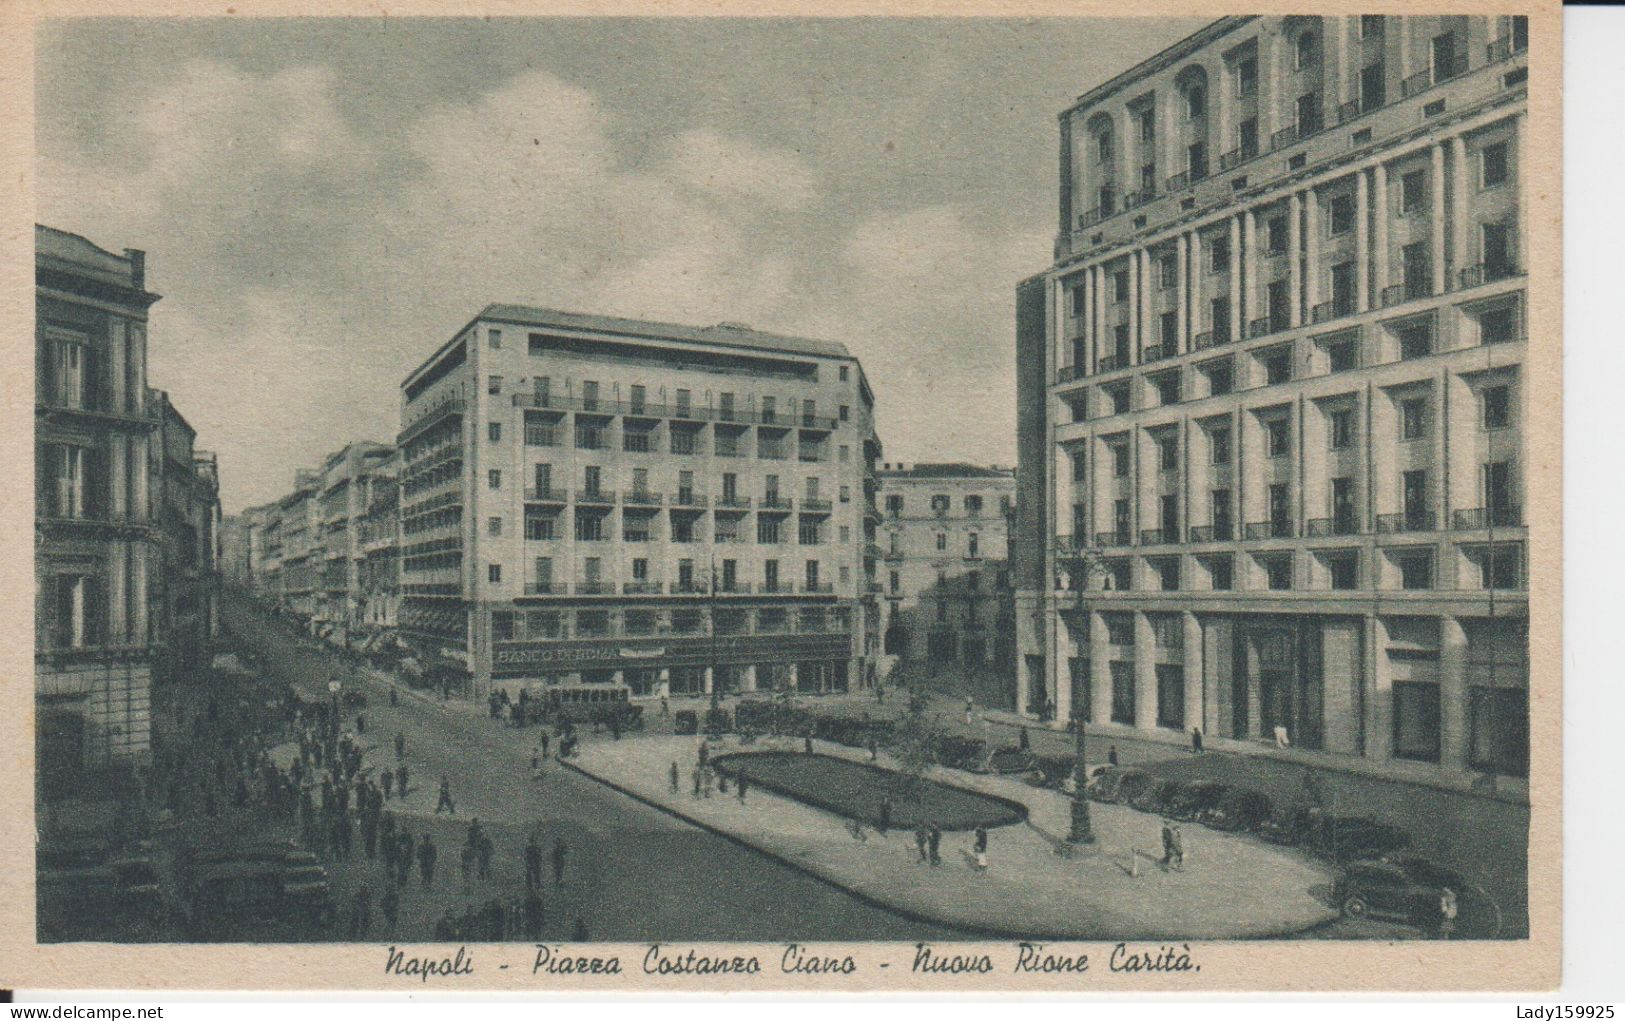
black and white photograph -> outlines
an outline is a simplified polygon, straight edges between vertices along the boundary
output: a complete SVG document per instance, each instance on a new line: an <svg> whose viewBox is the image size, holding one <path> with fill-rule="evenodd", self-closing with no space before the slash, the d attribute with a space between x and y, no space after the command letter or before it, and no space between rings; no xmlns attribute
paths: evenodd
<svg viewBox="0 0 1625 1021"><path fill-rule="evenodd" d="M1556 237L1562 189L1544 106L1530 104L1530 51L1556 66L1553 10L1396 14L1310 2L1295 13L897 17L323 17L43 17L33 23L33 606L10 589L15 628L32 616L33 692L7 742L32 751L31 828L6 838L33 874L27 931L39 952L171 946L356 953L360 989L468 972L471 987L580 982L595 962L713 990L763 967L763 988L889 989L968 972L997 989L1032 971L1058 989L1079 957L1117 981L1273 982L1256 958L1336 942L1350 955L1314 980L1331 989L1383 983L1367 952L1485 986L1556 960L1558 800Z"/></svg>

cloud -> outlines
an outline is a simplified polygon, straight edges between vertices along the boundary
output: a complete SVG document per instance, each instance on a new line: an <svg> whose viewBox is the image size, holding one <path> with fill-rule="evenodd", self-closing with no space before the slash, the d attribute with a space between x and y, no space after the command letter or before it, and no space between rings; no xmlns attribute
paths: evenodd
<svg viewBox="0 0 1625 1021"><path fill-rule="evenodd" d="M763 148L739 139L725 137L712 130L696 130L682 133L670 144L669 161L672 173L691 188L726 199L741 199L778 209L802 209L814 202L820 192L816 178L798 156L787 151Z"/></svg>

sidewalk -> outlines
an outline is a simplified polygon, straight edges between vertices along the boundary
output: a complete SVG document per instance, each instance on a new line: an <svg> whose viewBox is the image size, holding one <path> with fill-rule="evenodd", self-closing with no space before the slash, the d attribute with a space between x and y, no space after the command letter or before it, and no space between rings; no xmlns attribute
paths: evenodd
<svg viewBox="0 0 1625 1021"><path fill-rule="evenodd" d="M1091 805L1096 844L1069 858L1058 853L1071 816L1068 797L1008 778L932 769L931 779L1020 801L1030 809L1030 823L991 830L988 872L974 870L969 833L946 836L941 868L919 864L911 832L869 833L863 842L853 838L844 819L754 787L743 805L732 792L695 799L684 781L673 795L668 776L673 761L685 779L698 751L698 738L649 736L586 744L569 766L628 795L746 845L894 911L980 933L1019 938L1088 939L1249 939L1293 934L1333 919L1336 913L1319 899L1330 888L1330 871L1296 854L1242 837L1185 826L1186 869L1164 873L1153 860L1160 855L1159 819L1123 806ZM819 741L817 751L863 762L867 753ZM714 754L767 749L762 741L744 748L731 739L713 745Z"/></svg>

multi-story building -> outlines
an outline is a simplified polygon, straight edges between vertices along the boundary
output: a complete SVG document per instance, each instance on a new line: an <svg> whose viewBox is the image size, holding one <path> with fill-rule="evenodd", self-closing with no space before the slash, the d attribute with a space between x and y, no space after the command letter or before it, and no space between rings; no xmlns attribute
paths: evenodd
<svg viewBox="0 0 1625 1021"><path fill-rule="evenodd" d="M218 463L214 454L195 449L196 432L163 391L150 389L147 404L156 411L158 424L150 445L148 490L154 500L158 553L148 580L149 616L156 638L155 669L160 679L174 679L202 666L217 627L218 569Z"/></svg>
<svg viewBox="0 0 1625 1021"><path fill-rule="evenodd" d="M295 489L279 503L281 534L280 567L282 607L310 627L313 634L317 629L318 593L325 559L321 538L320 495L320 471L302 469L296 472Z"/></svg>
<svg viewBox="0 0 1625 1021"><path fill-rule="evenodd" d="M1053 268L1018 288L1019 535L1016 541L1022 701L1123 734L1202 730L1210 738L1281 743L1424 778L1462 782L1474 774L1525 775L1527 760L1527 604L1521 491L1525 281L1526 20L1512 16L1226 17L1088 93L1061 115L1060 224Z"/></svg>
<svg viewBox="0 0 1625 1021"><path fill-rule="evenodd" d="M882 464L878 474L883 515L878 535L883 605L881 673L891 678L952 668L968 675L1009 676L1014 659L1013 606L1008 567L1008 519L1013 510L1015 479L1012 469L957 463Z"/></svg>
<svg viewBox="0 0 1625 1021"><path fill-rule="evenodd" d="M389 448L388 454L375 461L362 481L365 491L365 513L362 520L360 540L361 561L357 575L360 625L367 630L392 629L397 625L400 596L400 458L398 448Z"/></svg>
<svg viewBox="0 0 1625 1021"><path fill-rule="evenodd" d="M350 631L362 624L361 574L366 555L362 537L371 497L371 473L394 454L390 445L358 440L329 456L319 471L317 507L320 552L312 565L316 578L313 614L321 631L340 645L348 641Z"/></svg>
<svg viewBox="0 0 1625 1021"><path fill-rule="evenodd" d="M134 250L111 254L79 236L41 226L36 228L36 578L35 643L39 773L46 787L87 767L146 760L150 751L150 695L153 635L149 614L149 581L158 558L148 467L149 445L160 416L146 385L146 331L148 310L159 296L146 290L144 253Z"/></svg>
<svg viewBox="0 0 1625 1021"><path fill-rule="evenodd" d="M871 392L858 362L842 345L767 334L731 323L700 328L493 304L404 380L400 474L402 631L465 665L478 695L494 684L623 682L639 694L765 689L840 690L872 683L878 642L874 597L875 460L879 455Z"/></svg>

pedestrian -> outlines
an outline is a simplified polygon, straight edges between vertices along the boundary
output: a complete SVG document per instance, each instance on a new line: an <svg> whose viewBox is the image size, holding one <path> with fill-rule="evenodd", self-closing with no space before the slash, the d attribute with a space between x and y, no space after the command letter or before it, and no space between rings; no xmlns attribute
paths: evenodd
<svg viewBox="0 0 1625 1021"><path fill-rule="evenodd" d="M936 822L931 822L929 832L929 857L931 866L940 866L941 862L940 851L940 846L942 834L940 827Z"/></svg>
<svg viewBox="0 0 1625 1021"><path fill-rule="evenodd" d="M702 741L698 750L698 763L701 769L707 768L709 761L709 749L708 744Z"/></svg>
<svg viewBox="0 0 1625 1021"><path fill-rule="evenodd" d="M1175 835L1172 821L1164 818L1161 823L1161 841L1164 854L1160 862L1161 867L1166 871L1172 868L1175 858Z"/></svg>
<svg viewBox="0 0 1625 1021"><path fill-rule="evenodd" d="M391 796L394 779L394 774L392 770L385 769L382 773L381 777L383 798L386 800Z"/></svg>
<svg viewBox="0 0 1625 1021"><path fill-rule="evenodd" d="M475 849L478 869L478 876L481 881L489 881L491 877L491 864L494 853L494 844L490 837L482 834Z"/></svg>
<svg viewBox="0 0 1625 1021"><path fill-rule="evenodd" d="M362 831L366 855L369 860L376 858L378 829L378 817L375 811L369 808L362 818Z"/></svg>
<svg viewBox="0 0 1625 1021"><path fill-rule="evenodd" d="M389 697L391 706L394 707L398 706L399 702L398 689L392 684L390 687Z"/></svg>
<svg viewBox="0 0 1625 1021"><path fill-rule="evenodd" d="M417 853L422 885L426 888L432 887L434 869L437 856L437 850L433 842L431 834L426 833L419 844Z"/></svg>
<svg viewBox="0 0 1625 1021"><path fill-rule="evenodd" d="M810 757L814 754L813 738L810 732L804 735L804 753Z"/></svg>
<svg viewBox="0 0 1625 1021"><path fill-rule="evenodd" d="M888 834L891 823L893 805L889 795L884 795L881 800L879 808L879 819L878 830L883 837Z"/></svg>
<svg viewBox="0 0 1625 1021"><path fill-rule="evenodd" d="M929 839L929 832L924 822L918 822L915 828L915 841L917 848L920 863L929 863L928 843Z"/></svg>
<svg viewBox="0 0 1625 1021"><path fill-rule="evenodd" d="M701 797L703 765L696 765L692 771L692 796L697 799Z"/></svg>
<svg viewBox="0 0 1625 1021"><path fill-rule="evenodd" d="M663 719L669 717L669 701L667 696L662 695L660 699L660 714Z"/></svg>
<svg viewBox="0 0 1625 1021"><path fill-rule="evenodd" d="M396 889L393 884L386 884L380 903L381 910L386 924L386 937L393 937L399 911L399 897Z"/></svg>
<svg viewBox="0 0 1625 1021"><path fill-rule="evenodd" d="M1191 733L1192 752L1199 754L1204 751L1203 742L1203 736L1200 728L1193 727Z"/></svg>
<svg viewBox="0 0 1625 1021"><path fill-rule="evenodd" d="M718 792L725 796L728 792L728 774L724 771L716 770Z"/></svg>
<svg viewBox="0 0 1625 1021"><path fill-rule="evenodd" d="M738 798L741 804L745 803L746 799L748 780L746 774L741 770L737 775L736 779Z"/></svg>
<svg viewBox="0 0 1625 1021"><path fill-rule="evenodd" d="M395 872L398 851L399 847L394 830L393 815L385 814L381 820L379 838L386 875L393 876Z"/></svg>
<svg viewBox="0 0 1625 1021"><path fill-rule="evenodd" d="M548 757L549 751L550 737L548 733L544 730L541 736L541 754L543 761Z"/></svg>
<svg viewBox="0 0 1625 1021"><path fill-rule="evenodd" d="M540 776L542 767L543 755L540 745L533 745L530 762L532 777L535 778Z"/></svg>
<svg viewBox="0 0 1625 1021"><path fill-rule="evenodd" d="M1115 766L1119 765L1119 756L1115 744L1111 744L1108 750L1108 762L1111 766Z"/></svg>
<svg viewBox="0 0 1625 1021"><path fill-rule="evenodd" d="M453 942L456 938L456 924L449 908L447 908L436 922L433 931L436 942Z"/></svg>
<svg viewBox="0 0 1625 1021"><path fill-rule="evenodd" d="M1019 749L1024 752L1030 751L1030 739L1027 727L1024 725L1019 728Z"/></svg>
<svg viewBox="0 0 1625 1021"><path fill-rule="evenodd" d="M404 800L408 791L409 775L407 767L403 762L395 771L396 779L397 794L400 799Z"/></svg>
<svg viewBox="0 0 1625 1021"><path fill-rule="evenodd" d="M404 732L398 731L394 739L395 755L398 762L404 759L404 753L405 741Z"/></svg>
<svg viewBox="0 0 1625 1021"><path fill-rule="evenodd" d="M461 850L460 861L462 884L462 889L465 894L470 891L476 853L474 845L466 842Z"/></svg>
<svg viewBox="0 0 1625 1021"><path fill-rule="evenodd" d="M352 831L349 814L342 809L333 812L332 827L332 843L337 857L341 860L346 860L350 858L352 839Z"/></svg>
<svg viewBox="0 0 1625 1021"><path fill-rule="evenodd" d="M707 799L711 799L714 785L714 771L709 768L702 771L703 796Z"/></svg>
<svg viewBox="0 0 1625 1021"><path fill-rule="evenodd" d="M437 816L443 809L448 810L451 815L455 815L455 805L451 796L448 779L443 777L440 784L438 801L434 812Z"/></svg>
<svg viewBox="0 0 1625 1021"><path fill-rule="evenodd" d="M576 942L585 942L589 940L588 928L584 918L578 917L575 922L573 930L572 939Z"/></svg>
<svg viewBox="0 0 1625 1021"><path fill-rule="evenodd" d="M529 890L524 900L523 905L526 938L532 941L540 940L544 918L544 906L539 888Z"/></svg>
<svg viewBox="0 0 1625 1021"><path fill-rule="evenodd" d="M398 869L397 878L397 885L404 887L409 877L414 860L414 839L410 833L403 828L398 842L397 865Z"/></svg>
<svg viewBox="0 0 1625 1021"><path fill-rule="evenodd" d="M674 759L671 763L669 776L670 784L670 790L672 794L678 793L680 785L679 782L679 770L677 762Z"/></svg>
<svg viewBox="0 0 1625 1021"><path fill-rule="evenodd" d="M542 885L542 875L543 853L537 835L533 832L530 836L524 849L523 854L527 891L537 891Z"/></svg>
<svg viewBox="0 0 1625 1021"><path fill-rule="evenodd" d="M964 723L968 726L973 723L974 705L974 698L968 695L965 700L964 717Z"/></svg>
<svg viewBox="0 0 1625 1021"><path fill-rule="evenodd" d="M870 737L867 744L868 756L868 762L872 764L877 762L878 756L878 744L875 738Z"/></svg>
<svg viewBox="0 0 1625 1021"><path fill-rule="evenodd" d="M364 714L358 714L356 718L356 730L357 734L364 734L366 723Z"/></svg>
<svg viewBox="0 0 1625 1021"><path fill-rule="evenodd" d="M988 834L985 825L978 825L975 830L975 836L973 848L976 859L976 866L979 871L987 871Z"/></svg>
<svg viewBox="0 0 1625 1021"><path fill-rule="evenodd" d="M564 876L567 852L567 848L563 840L559 838L555 842L552 852L552 862L555 885L562 885Z"/></svg>

